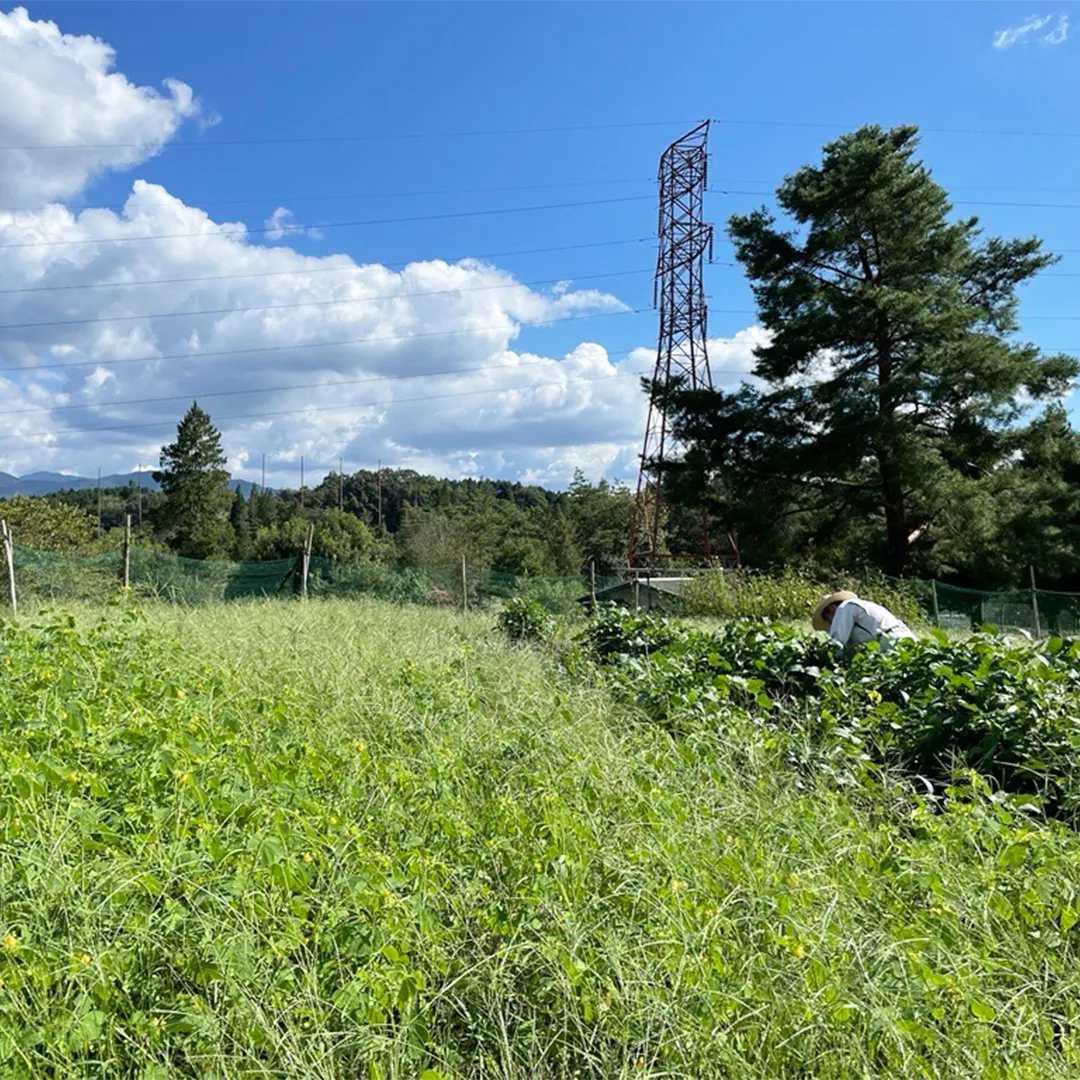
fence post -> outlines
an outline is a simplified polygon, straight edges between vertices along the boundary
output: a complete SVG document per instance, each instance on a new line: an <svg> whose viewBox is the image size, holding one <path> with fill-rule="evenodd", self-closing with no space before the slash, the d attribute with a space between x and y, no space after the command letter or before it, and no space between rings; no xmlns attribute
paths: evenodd
<svg viewBox="0 0 1080 1080"><path fill-rule="evenodd" d="M301 580L300 595L302 600L308 599L308 580L310 559L313 544L314 524L309 525L306 537L302 556L301 569Z"/></svg>
<svg viewBox="0 0 1080 1080"><path fill-rule="evenodd" d="M595 612L597 603L596 590L596 575L595 560L591 560L590 565L590 582L591 604L591 611Z"/></svg>
<svg viewBox="0 0 1080 1080"><path fill-rule="evenodd" d="M1029 569L1030 575L1035 637L1037 638L1041 637L1041 629L1034 567L1030 565Z"/></svg>
<svg viewBox="0 0 1080 1080"><path fill-rule="evenodd" d="M463 553L461 561L462 591L462 607L464 612L468 612L468 599L467 572L466 557Z"/></svg>
<svg viewBox="0 0 1080 1080"><path fill-rule="evenodd" d="M17 614L17 603L14 567L12 534L5 519L0 521L0 534L2 538L7 566L10 604L13 615Z"/></svg>
<svg viewBox="0 0 1080 1080"><path fill-rule="evenodd" d="M127 514L125 518L125 529L122 548L122 581L123 587L126 591L130 586L130 559L131 537L131 515Z"/></svg>
<svg viewBox="0 0 1080 1080"><path fill-rule="evenodd" d="M941 624L940 616L938 592L936 579L932 579L932 597L934 621L935 627L940 628Z"/></svg>

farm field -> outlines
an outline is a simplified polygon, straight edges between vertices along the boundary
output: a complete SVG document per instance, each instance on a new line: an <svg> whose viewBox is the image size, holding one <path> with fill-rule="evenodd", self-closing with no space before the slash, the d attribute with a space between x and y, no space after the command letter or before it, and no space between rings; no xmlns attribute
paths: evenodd
<svg viewBox="0 0 1080 1080"><path fill-rule="evenodd" d="M796 647L755 632L728 642L739 663L760 649L763 679L711 678L707 708L680 662L694 646L678 640L663 661L631 647L624 681L582 647L511 646L489 616L353 601L178 607L30 615L0 630L0 1077L343 1079L737 1077L1072 1077L1080 1072L1080 842L1064 810L1055 821L978 781L921 785L872 763L838 702L854 698L884 708L868 667L820 699L787 701L769 674L808 660ZM1045 687L1035 661L982 659L986 672L948 677L1001 687L1011 679L1067 715L1074 685L1063 642ZM601 625L587 641L602 657L606 641L650 628ZM910 675L883 667L881 677L915 697Z"/></svg>

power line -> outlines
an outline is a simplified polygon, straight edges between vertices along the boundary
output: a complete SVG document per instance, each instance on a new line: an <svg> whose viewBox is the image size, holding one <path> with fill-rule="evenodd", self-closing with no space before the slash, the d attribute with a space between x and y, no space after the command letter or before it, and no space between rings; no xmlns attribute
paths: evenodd
<svg viewBox="0 0 1080 1080"><path fill-rule="evenodd" d="M570 281L583 281L654 273L652 267L633 270L616 271L573 277L565 274L561 277L529 282L511 282L466 288L392 294L386 296L300 301L285 303L187 311L178 311L112 316L101 316L79 319L45 321L14 324L0 324L0 332L36 328L69 326L169 318L195 318L213 315L292 309L304 307L322 307L353 304L382 303L401 299L451 295L481 291L503 290Z"/></svg>
<svg viewBox="0 0 1080 1080"><path fill-rule="evenodd" d="M334 341L304 342L283 345L209 351L196 354L185 353L131 358L99 359L70 362L0 367L0 373L18 372L25 374L39 371L86 367L99 367L151 363L169 360L191 361L274 352L308 350L318 348L358 345L400 343L421 339L500 331L505 331L509 328L505 324L500 326L474 327L448 331L425 332L403 335L389 335L378 337L364 337ZM521 328L560 325L564 323L647 313L649 307L613 312L594 313L516 324Z"/></svg>
<svg viewBox="0 0 1080 1080"><path fill-rule="evenodd" d="M235 280L329 273L353 273L369 265L378 265L387 269L399 269L421 262L441 261L455 263L467 260L478 260L644 243L655 243L655 237L645 237L484 253L453 256L434 256L394 263L360 264L350 261L349 265L247 273L207 275L184 278L156 279L142 279L135 281L82 283L69 285L35 286L0 289L0 295L92 289L199 283L205 281Z"/></svg>
<svg viewBox="0 0 1080 1080"><path fill-rule="evenodd" d="M997 137L1023 137L1080 139L1080 131L1071 132L1010 129L964 128L938 127L917 125L920 133L959 135L973 135ZM716 123L729 126L749 126L854 130L862 125L859 123L845 123L814 121L771 120L749 119L716 119Z"/></svg>
<svg viewBox="0 0 1080 1080"><path fill-rule="evenodd" d="M655 120L582 125L545 126L441 132L416 132L368 133L318 136L287 136L268 138L238 139L215 139L197 143L170 142L161 148L205 149L218 147L379 141L416 140L450 138L495 137L528 134L546 134L644 128L667 127L692 124L701 121L671 120ZM148 146L143 143L112 144L46 144L11 146L0 146L0 151L85 150L148 150Z"/></svg>
<svg viewBox="0 0 1080 1080"><path fill-rule="evenodd" d="M171 141L161 149L210 149L227 147L362 142L428 140L551 134L666 127L688 127L702 122L698 120L631 121L596 124L542 126L430 132L406 132L350 133L330 135L291 135L261 138L210 139L199 142ZM1061 131L924 126L919 125L920 132L934 134L1035 138L1080 139L1080 131ZM816 121L746 118L719 118L713 121L723 126L768 127L811 129L854 130L861 122ZM78 150L90 151L109 150L148 150L146 143L69 143L65 144L30 144L0 147L2 151L28 152Z"/></svg>
<svg viewBox="0 0 1080 1080"><path fill-rule="evenodd" d="M1080 203L1053 203L1026 201L1005 201L962 199L950 199L950 204L957 205L1026 208L1065 209L1080 209ZM733 195L742 195L759 196L765 198L771 197L775 191L755 191L731 188L723 189L710 188L708 193L728 196Z"/></svg>
<svg viewBox="0 0 1080 1080"><path fill-rule="evenodd" d="M413 190L393 192L355 192L336 194L252 197L244 198L194 198L187 205L209 206L287 204L295 204L304 202L353 201L366 199L428 197L467 194L487 194L503 192L642 183L656 184L654 176L597 180L566 180L546 183L426 190ZM39 213L41 206L0 208L0 213ZM121 211L127 207L125 203L103 204L92 208ZM744 181L756 184L760 181Z"/></svg>
<svg viewBox="0 0 1080 1080"><path fill-rule="evenodd" d="M362 378L326 381L310 381L292 384L218 391L189 391L185 393L138 399L126 399L8 410L0 410L0 416L15 416L95 409L110 409L187 400L204 400L209 398L232 397L250 394L291 392L296 390L327 389L381 382L393 382L407 379L448 377L489 372L496 373L562 362L543 359L523 361L511 366L486 364L471 367L367 376ZM747 375L753 374L745 368L714 367L714 371L726 374ZM607 360L626 357L637 351L637 347L607 354Z"/></svg>
<svg viewBox="0 0 1080 1080"><path fill-rule="evenodd" d="M521 362L512 366L479 365L474 367L368 376L362 378L316 382L311 381L293 384L219 391L198 392L194 391L151 398L131 399L8 410L0 410L0 416L10 416L78 410L119 408L137 405L157 404L183 400L204 400L210 398L238 396L248 394L288 392L297 390L328 389L377 382L419 378L433 378L469 374L515 370L520 367L542 366L560 361L537 360ZM608 358L629 356L635 349L629 349L616 353L607 353Z"/></svg>
<svg viewBox="0 0 1080 1080"><path fill-rule="evenodd" d="M230 415L219 417L218 421L242 419L262 419L282 416L306 414L312 412L326 412L473 396L478 394L515 392L554 386L566 386L572 383L606 381L628 377L641 378L650 373L646 371L636 372L625 372L602 376L580 376L565 380L535 383L512 387L491 387L473 390L395 399L391 401L379 400L328 406L307 406L296 409ZM171 421L162 420L146 423L115 425L103 427L23 433L0 434L0 440L14 439L59 438L67 436L155 428L169 425Z"/></svg>
<svg viewBox="0 0 1080 1080"><path fill-rule="evenodd" d="M498 208L385 218L301 224L293 223L253 228L225 229L197 232L92 238L72 240L34 241L2 244L4 250L17 248L97 245L178 239L259 235L280 232L282 236L316 230L466 218L606 205L655 199L655 195L647 195L615 197L604 199L542 204L520 207Z"/></svg>

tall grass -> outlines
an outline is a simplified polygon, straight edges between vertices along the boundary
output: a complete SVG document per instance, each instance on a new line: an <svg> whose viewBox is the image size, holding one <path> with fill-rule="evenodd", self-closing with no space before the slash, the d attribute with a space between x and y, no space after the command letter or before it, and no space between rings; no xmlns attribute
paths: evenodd
<svg viewBox="0 0 1080 1080"><path fill-rule="evenodd" d="M0 1075L7 1077L278 1077L293 1080L598 1077L1072 1077L1080 1067L1076 914L1080 841L1064 828L1022 819L983 790L959 792L941 813L886 787L845 792L795 773L750 718L733 710L722 731L702 726L671 735L536 650L505 646L486 619L437 610L316 601L150 611L145 624L114 615L98 630L85 618L4 629L0 719Z"/></svg>
<svg viewBox="0 0 1080 1080"><path fill-rule="evenodd" d="M927 615L921 605L915 582L910 586L877 575L860 582L849 576L840 576L824 584L791 570L769 575L742 571L706 573L689 581L680 596L680 611L685 616L734 619L747 618L808 621L823 596L834 589L847 589L887 607L903 620L914 626L926 621Z"/></svg>

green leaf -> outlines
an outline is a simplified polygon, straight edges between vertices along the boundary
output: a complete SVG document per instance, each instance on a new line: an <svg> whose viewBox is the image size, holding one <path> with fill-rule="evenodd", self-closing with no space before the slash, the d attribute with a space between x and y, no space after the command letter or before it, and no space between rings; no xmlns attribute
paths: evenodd
<svg viewBox="0 0 1080 1080"><path fill-rule="evenodd" d="M986 1022L992 1022L996 1017L996 1012L992 1006L982 1000L976 999L971 999L969 1004L972 1014L981 1021Z"/></svg>

